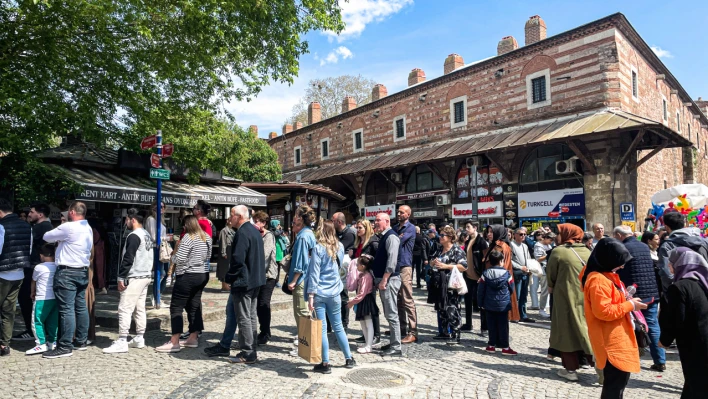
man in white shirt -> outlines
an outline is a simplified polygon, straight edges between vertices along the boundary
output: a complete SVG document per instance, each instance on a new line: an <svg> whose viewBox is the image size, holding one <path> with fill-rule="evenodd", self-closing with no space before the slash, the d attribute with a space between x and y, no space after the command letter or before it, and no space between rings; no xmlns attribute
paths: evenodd
<svg viewBox="0 0 708 399"><path fill-rule="evenodd" d="M526 312L526 306L528 294L529 276L527 265L527 261L534 258L530 254L528 247L525 242L527 232L526 228L522 227L515 231L514 238L511 242L512 256L512 264L514 271L514 280L521 322L534 323L534 319L529 318Z"/></svg>
<svg viewBox="0 0 708 399"><path fill-rule="evenodd" d="M59 312L60 337L54 350L45 352L42 357L51 359L71 356L74 349L85 350L89 326L89 316L85 296L86 289L89 283L88 276L93 239L92 230L85 218L86 214L86 206L83 202L75 201L70 207L68 213L68 222L45 234L43 239L48 243L58 243L55 258L57 266L54 281L54 291ZM75 332L76 341L71 343Z"/></svg>
<svg viewBox="0 0 708 399"><path fill-rule="evenodd" d="M17 298L24 278L24 268L30 268L30 257L32 246L32 230L30 225L14 214L12 204L7 200L0 198L0 356L6 356L10 354L9 344L13 333Z"/></svg>

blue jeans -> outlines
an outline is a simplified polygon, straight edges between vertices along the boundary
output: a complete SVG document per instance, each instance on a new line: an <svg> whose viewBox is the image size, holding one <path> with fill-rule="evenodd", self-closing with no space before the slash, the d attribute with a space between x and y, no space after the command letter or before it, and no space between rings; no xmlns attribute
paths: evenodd
<svg viewBox="0 0 708 399"><path fill-rule="evenodd" d="M528 294L528 280L529 278L527 274L523 274L523 276L519 279L514 279L515 286L515 290L517 295L518 306L520 314L520 318L523 319L527 318L526 307L527 300Z"/></svg>
<svg viewBox="0 0 708 399"><path fill-rule="evenodd" d="M87 339L89 326L89 316L85 296L86 289L88 285L88 269L61 269L57 268L54 278L54 289L59 315L59 338L57 344L58 348L73 351L72 340L75 334L76 341L79 345L85 343Z"/></svg>
<svg viewBox="0 0 708 399"><path fill-rule="evenodd" d="M163 263L157 262L157 267L161 267L160 272L160 285L159 283L160 294L163 294L166 288L169 268L169 263Z"/></svg>
<svg viewBox="0 0 708 399"><path fill-rule="evenodd" d="M329 363L329 344L327 334L327 316L332 324L332 329L335 334L337 340L340 348L343 352L346 359L352 358L350 349L346 334L343 327L341 319L341 299L339 294L333 297L324 297L316 295L314 299L314 306L317 318L322 320L322 355L323 363Z"/></svg>
<svg viewBox="0 0 708 399"><path fill-rule="evenodd" d="M650 353L655 365L656 364L666 364L665 350L659 347L658 345L660 334L660 327L658 321L658 303L655 302L650 304L647 309L641 311L646 321L649 330L648 334L650 339Z"/></svg>
<svg viewBox="0 0 708 399"><path fill-rule="evenodd" d="M226 307L226 318L224 330L221 339L219 343L223 348L230 349L233 340L237 329L237 320L236 313L233 300L233 295L229 294L229 295Z"/></svg>

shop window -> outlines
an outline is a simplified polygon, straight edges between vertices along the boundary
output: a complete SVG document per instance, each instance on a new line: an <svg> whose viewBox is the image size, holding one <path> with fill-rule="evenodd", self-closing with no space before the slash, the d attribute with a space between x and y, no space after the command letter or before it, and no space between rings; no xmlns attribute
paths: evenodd
<svg viewBox="0 0 708 399"><path fill-rule="evenodd" d="M581 177L576 174L566 175L557 175L555 168L556 162L569 159L575 155L569 147L563 144L553 144L539 147L533 150L529 155L523 165L521 170L519 191L524 192L544 191L571 188L578 188L583 186ZM582 177L582 165L578 162L579 173Z"/></svg>
<svg viewBox="0 0 708 399"><path fill-rule="evenodd" d="M353 151L354 153L361 152L363 149L363 129L358 129L360 130L357 130L352 133L353 147Z"/></svg>
<svg viewBox="0 0 708 399"><path fill-rule="evenodd" d="M450 115L451 129L462 127L467 125L467 96L461 96L450 100Z"/></svg>
<svg viewBox="0 0 708 399"><path fill-rule="evenodd" d="M550 69L545 69L526 76L527 102L527 109L533 109L551 105Z"/></svg>
<svg viewBox="0 0 708 399"><path fill-rule="evenodd" d="M299 166L301 165L302 157L301 159L302 150L301 146L296 146L294 149L294 166Z"/></svg>
<svg viewBox="0 0 708 399"><path fill-rule="evenodd" d="M444 189L444 182L436 175L435 175L427 165L419 165L410 173L406 186L406 193L412 193L421 192L440 189Z"/></svg>
<svg viewBox="0 0 708 399"><path fill-rule="evenodd" d="M396 187L380 173L376 172L369 178L366 186L365 197L365 206L373 206L385 204L393 204L396 200Z"/></svg>
<svg viewBox="0 0 708 399"><path fill-rule="evenodd" d="M394 138L394 142L398 141L405 140L406 136L406 126L405 115L402 115L394 118L393 126Z"/></svg>

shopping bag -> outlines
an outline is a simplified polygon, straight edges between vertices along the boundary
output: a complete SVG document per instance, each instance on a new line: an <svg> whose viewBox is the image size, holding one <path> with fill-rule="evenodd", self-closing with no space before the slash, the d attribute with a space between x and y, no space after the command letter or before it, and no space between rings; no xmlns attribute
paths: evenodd
<svg viewBox="0 0 708 399"><path fill-rule="evenodd" d="M457 291L459 295L464 295L467 291L467 287L461 272L457 268L456 266L453 266L450 275L449 279L448 288L449 289Z"/></svg>
<svg viewBox="0 0 708 399"><path fill-rule="evenodd" d="M533 259L527 259L527 263L526 266L529 272L537 276L542 276L543 274L543 269L538 261L537 261Z"/></svg>
<svg viewBox="0 0 708 399"><path fill-rule="evenodd" d="M308 317L300 316L298 332L298 356L312 364L318 364L322 362L322 320L317 319L312 315Z"/></svg>

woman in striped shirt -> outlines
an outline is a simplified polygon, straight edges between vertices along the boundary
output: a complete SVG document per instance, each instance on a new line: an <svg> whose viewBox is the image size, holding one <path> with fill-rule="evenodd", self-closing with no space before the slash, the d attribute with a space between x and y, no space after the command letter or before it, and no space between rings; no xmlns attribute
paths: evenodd
<svg viewBox="0 0 708 399"><path fill-rule="evenodd" d="M184 220L184 227L185 233L179 244L178 249L172 259L175 266L176 281L173 287L170 309L172 335L171 340L155 349L159 352L171 353L180 351L182 347L194 348L198 347L198 332L204 329L201 311L201 298L202 292L209 279L209 272L205 268L205 263L211 256L212 238L201 229L197 217L189 215ZM180 340L180 335L183 331L183 317L181 312L186 309L189 325L189 338L185 340Z"/></svg>

